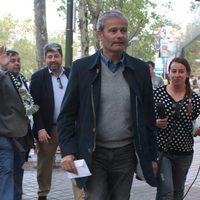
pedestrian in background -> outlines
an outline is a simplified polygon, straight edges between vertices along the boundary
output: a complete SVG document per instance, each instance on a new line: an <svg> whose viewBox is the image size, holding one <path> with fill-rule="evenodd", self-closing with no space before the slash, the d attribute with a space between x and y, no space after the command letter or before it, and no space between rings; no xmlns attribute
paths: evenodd
<svg viewBox="0 0 200 200"><path fill-rule="evenodd" d="M18 52L12 50L6 51L1 48L0 55L0 64L2 67L0 73L0 140L0 200L21 200L22 198L23 191L22 187L23 183L23 176L24 172L23 165L26 159L26 156L31 144L33 145L33 138L31 134L29 117L38 110L38 106L35 105L32 98L30 94L27 86L25 77L20 73L20 57Z"/></svg>
<svg viewBox="0 0 200 200"><path fill-rule="evenodd" d="M59 143L61 148L62 156L61 165L63 169L69 172L78 173L73 161L84 158L91 171L92 175L84 178L76 178L77 185L85 190L85 199L90 200L126 200L130 198L130 192L134 173L137 163L140 162L146 182L153 186L156 186L156 180L155 175L157 166L156 123L155 119L151 79L149 70L147 64L139 59L132 57L125 53L128 40L128 19L123 13L117 10L112 10L102 14L99 18L97 24L97 35L104 47L93 55L85 57L75 61L72 66L71 74L66 92L63 101L61 112L58 119L58 125Z"/></svg>
<svg viewBox="0 0 200 200"><path fill-rule="evenodd" d="M177 57L172 60L169 65L169 72L170 84L156 89L154 92L155 105L156 109L158 133L158 146L160 154L160 167L158 177L158 183L156 200L181 200L183 199L185 183L188 171L191 165L193 157L193 143L194 145L192 130L193 132L193 121L197 118L200 113L200 97L191 90L189 79L191 71L190 65L186 59Z"/></svg>
<svg viewBox="0 0 200 200"><path fill-rule="evenodd" d="M164 85L164 81L163 81L162 77L156 75L154 69L155 71L155 63L151 61L148 61L147 63L149 66L150 72L152 83L153 89L157 89L156 88L161 86Z"/></svg>
<svg viewBox="0 0 200 200"><path fill-rule="evenodd" d="M34 120L33 131L35 136L37 140L38 151L37 158L37 179L39 187L38 192L38 200L46 200L51 187L52 172L55 156L56 150L58 146L57 131L56 125L57 119L59 113L62 100L68 83L69 69L62 67L62 59L63 61L62 49L60 45L56 43L50 43L44 46L46 68L45 67L34 73L31 78L30 90L34 100L40 107L39 111L34 115Z"/></svg>

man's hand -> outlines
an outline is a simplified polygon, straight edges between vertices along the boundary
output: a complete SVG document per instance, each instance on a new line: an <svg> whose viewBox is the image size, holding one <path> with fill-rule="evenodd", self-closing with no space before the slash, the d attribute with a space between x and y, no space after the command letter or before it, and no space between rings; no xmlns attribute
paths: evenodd
<svg viewBox="0 0 200 200"><path fill-rule="evenodd" d="M156 126L159 128L163 129L167 128L168 122L167 123L167 118L161 119L160 118L156 120Z"/></svg>
<svg viewBox="0 0 200 200"><path fill-rule="evenodd" d="M48 144L49 143L49 139L51 139L51 138L45 129L42 129L38 131L38 138L40 143Z"/></svg>
<svg viewBox="0 0 200 200"><path fill-rule="evenodd" d="M77 170L77 169L74 163L75 157L74 155L68 155L64 157L61 159L61 168L66 171L76 174L78 173Z"/></svg>
<svg viewBox="0 0 200 200"><path fill-rule="evenodd" d="M152 167L154 175L155 176L157 176L158 166L157 162L156 161L152 161Z"/></svg>
<svg viewBox="0 0 200 200"><path fill-rule="evenodd" d="M5 66L9 63L10 59L10 56L7 56L6 52L6 48L4 46L0 46L0 66Z"/></svg>

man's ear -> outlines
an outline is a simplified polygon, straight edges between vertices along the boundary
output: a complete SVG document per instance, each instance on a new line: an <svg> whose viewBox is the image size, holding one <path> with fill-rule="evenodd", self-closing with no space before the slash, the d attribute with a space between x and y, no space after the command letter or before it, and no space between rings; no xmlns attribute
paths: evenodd
<svg viewBox="0 0 200 200"><path fill-rule="evenodd" d="M97 29L96 34L97 38L101 41L102 35L102 31L98 30Z"/></svg>

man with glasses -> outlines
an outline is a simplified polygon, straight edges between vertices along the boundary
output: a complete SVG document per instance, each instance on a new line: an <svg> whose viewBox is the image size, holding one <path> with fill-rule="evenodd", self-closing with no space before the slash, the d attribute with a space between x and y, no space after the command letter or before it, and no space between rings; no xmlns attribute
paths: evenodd
<svg viewBox="0 0 200 200"><path fill-rule="evenodd" d="M46 200L51 187L51 183L52 171L56 150L58 145L56 125L57 118L59 114L62 101L67 86L69 73L69 68L62 67L62 62L63 58L62 53L62 49L60 45L56 43L50 43L44 46L45 60L46 66L40 70L34 73L31 78L30 90L35 102L40 106L39 110L34 116L34 121L33 130L34 134L37 139L38 149L37 174L37 179L39 187L38 194L38 200Z"/></svg>

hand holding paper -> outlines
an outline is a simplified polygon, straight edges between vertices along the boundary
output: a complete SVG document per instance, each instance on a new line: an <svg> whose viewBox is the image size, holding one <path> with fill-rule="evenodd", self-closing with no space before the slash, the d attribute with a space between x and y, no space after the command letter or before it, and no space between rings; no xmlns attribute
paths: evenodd
<svg viewBox="0 0 200 200"><path fill-rule="evenodd" d="M67 173L69 179L76 178L84 177L92 175L91 174L91 172L90 172L86 163L84 159L80 159L82 160L75 160L74 162L77 169L78 174L76 174L68 172Z"/></svg>

